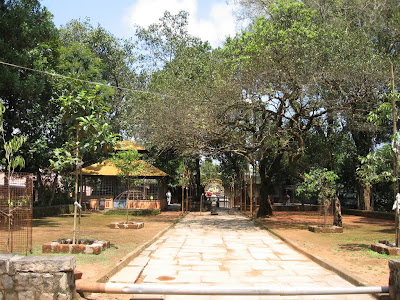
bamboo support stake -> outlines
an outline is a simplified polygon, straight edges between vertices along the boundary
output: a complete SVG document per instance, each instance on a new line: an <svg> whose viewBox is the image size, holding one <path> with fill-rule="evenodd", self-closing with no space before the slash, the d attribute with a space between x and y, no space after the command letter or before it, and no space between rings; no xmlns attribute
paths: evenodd
<svg viewBox="0 0 400 300"><path fill-rule="evenodd" d="M252 171L249 172L250 180L250 192L249 190L250 196L250 214L252 218L253 216L253 188L252 175Z"/></svg>
<svg viewBox="0 0 400 300"><path fill-rule="evenodd" d="M75 174L75 183L74 200L76 204L78 200L78 164L76 161ZM74 244L76 243L77 215L77 207L74 203L74 214L73 233L73 239L72 243ZM79 140L79 135L78 130L77 128L76 135L76 158L78 161L79 155L79 144L78 146Z"/></svg>
<svg viewBox="0 0 400 300"><path fill-rule="evenodd" d="M181 187L182 191L181 196L182 196L181 201L181 211L183 215L184 213L184 204L185 188L185 165L183 162L183 166L182 181L182 189Z"/></svg>
<svg viewBox="0 0 400 300"><path fill-rule="evenodd" d="M397 143L396 141L397 127L397 111L395 95L394 69L392 62L391 64L391 74L392 96L392 106L393 128L393 133L394 137L393 144L394 155L393 156L393 171L394 183L393 181L394 187L394 201L396 201L396 197L398 193L398 182L397 178L398 174ZM395 212L395 221L396 233L395 242L397 248L399 245L400 237L400 233L399 210L399 202L397 205Z"/></svg>

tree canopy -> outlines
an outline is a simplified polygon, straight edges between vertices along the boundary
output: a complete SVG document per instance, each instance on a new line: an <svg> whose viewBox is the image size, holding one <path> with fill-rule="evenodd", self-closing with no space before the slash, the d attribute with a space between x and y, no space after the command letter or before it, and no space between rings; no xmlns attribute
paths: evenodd
<svg viewBox="0 0 400 300"><path fill-rule="evenodd" d="M77 158L73 150L79 145L79 160L94 162L100 158L99 152L109 150L116 135L135 139L154 151L151 162L171 169L168 173L177 175L170 181L171 186L177 185L180 170L188 170L198 196L201 184L200 160L213 158L219 160L222 179L225 183L233 182L236 187L244 186L249 166L258 173L261 194L259 216L273 214L268 197L290 185L300 185L312 169L337 173L342 192L356 193L358 208L373 209L375 203L371 186L384 183L377 177L392 180L384 176L393 165L384 155L378 157L386 162L383 174L372 159L391 145L393 118L369 123L374 116L390 111L388 96L392 88L397 92L398 82L396 68L399 64L399 3L393 0L376 1L360 0L350 2L310 0L234 0L239 5L238 16L248 20L248 26L232 37L228 37L220 47L213 49L209 43L189 34L188 27L188 13L182 11L175 15L165 12L158 22L145 28L137 27L132 40L119 39L99 25L93 26L89 20L72 20L58 29L53 25L51 13L36 0L1 0L0 5L0 98L5 108L3 119L5 140L11 140L13 136L22 135L27 138L20 151L26 162L24 170L34 172L40 177L44 170L61 162L62 155L73 163ZM394 85L390 87L390 64L395 66ZM370 178L365 174L374 169L376 178ZM207 159L202 168L210 167ZM63 168L52 168L60 173Z"/></svg>

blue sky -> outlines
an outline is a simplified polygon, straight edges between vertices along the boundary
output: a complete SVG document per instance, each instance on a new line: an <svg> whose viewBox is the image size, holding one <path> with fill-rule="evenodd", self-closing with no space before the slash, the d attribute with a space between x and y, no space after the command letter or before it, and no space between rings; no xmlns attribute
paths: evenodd
<svg viewBox="0 0 400 300"><path fill-rule="evenodd" d="M150 24L157 22L165 10L168 10L175 15L179 10L185 10L190 13L188 30L193 35L209 41L213 47L217 47L224 41L227 35L233 36L236 30L235 25L235 20L232 13L234 7L223 0L118 0L114 1L96 0L41 0L42 5L47 7L50 12L54 15L54 22L57 27L63 26L69 21L73 19L82 19L89 17L93 25L99 24L116 36L122 38L128 38L134 36L134 24L146 27Z"/></svg>

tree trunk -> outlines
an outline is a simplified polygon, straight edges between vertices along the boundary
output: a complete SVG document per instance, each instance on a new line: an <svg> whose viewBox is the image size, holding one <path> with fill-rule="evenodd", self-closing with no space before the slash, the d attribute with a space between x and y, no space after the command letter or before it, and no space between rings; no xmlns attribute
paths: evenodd
<svg viewBox="0 0 400 300"><path fill-rule="evenodd" d="M354 173L359 165L359 161L358 161L357 157L362 156L364 157L368 155L372 149L374 134L370 132L356 130L352 130L352 137L355 144L357 150L356 154L354 158L355 164ZM371 190L365 188L365 184L359 179L356 176L357 198L357 209L365 209L370 208L370 204Z"/></svg>
<svg viewBox="0 0 400 300"><path fill-rule="evenodd" d="M195 175L195 185L194 196L192 192L192 196L195 198L192 198L196 201L199 201L202 193L201 181L200 166L200 160L201 159L197 158L195 160L195 168L196 166Z"/></svg>
<svg viewBox="0 0 400 300"><path fill-rule="evenodd" d="M55 177L53 179L51 186L51 193L50 198L48 204L50 206L51 206L54 200L57 186L58 184L58 173L56 173Z"/></svg>
<svg viewBox="0 0 400 300"><path fill-rule="evenodd" d="M45 198L47 200L45 197L44 188L44 184L43 186L41 173L42 172L38 171L36 173L37 178L36 183L36 187L38 195L37 194L38 199L41 204L48 204L43 202Z"/></svg>
<svg viewBox="0 0 400 300"><path fill-rule="evenodd" d="M257 213L257 217L261 217L272 216L273 214L272 208L271 204L269 200L269 197L271 186L267 179L266 168L266 159L262 159L260 162L259 172L261 181L260 194L260 204L259 209Z"/></svg>
<svg viewBox="0 0 400 300"><path fill-rule="evenodd" d="M372 210L371 203L371 186L369 185L363 185L363 196L364 208L366 211L370 211Z"/></svg>
<svg viewBox="0 0 400 300"><path fill-rule="evenodd" d="M368 196L365 196L365 192L366 192L364 184L360 181L357 181L357 186L356 191L357 189L357 196L356 194L357 200L357 209L361 210L365 210L365 209L367 205L365 202L365 199L368 199Z"/></svg>
<svg viewBox="0 0 400 300"><path fill-rule="evenodd" d="M333 225L336 226L342 227L342 220L341 207L340 200L337 198L339 197L335 197L333 205L333 217L334 217L333 221Z"/></svg>

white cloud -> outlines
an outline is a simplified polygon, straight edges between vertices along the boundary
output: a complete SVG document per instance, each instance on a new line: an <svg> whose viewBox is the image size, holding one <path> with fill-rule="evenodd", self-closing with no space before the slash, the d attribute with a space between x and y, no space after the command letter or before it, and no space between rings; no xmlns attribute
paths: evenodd
<svg viewBox="0 0 400 300"><path fill-rule="evenodd" d="M234 7L223 2L217 2L217 0L213 0L207 18L198 19L198 12L199 6L203 0L137 0L137 2L130 8L125 17L125 22L129 25L138 25L144 27L157 22L167 9L173 14L177 14L180 10L184 10L189 13L188 28L189 33L195 36L200 37L203 41L207 40L215 47L222 44L228 34L232 36L235 34L235 21L232 12Z"/></svg>

